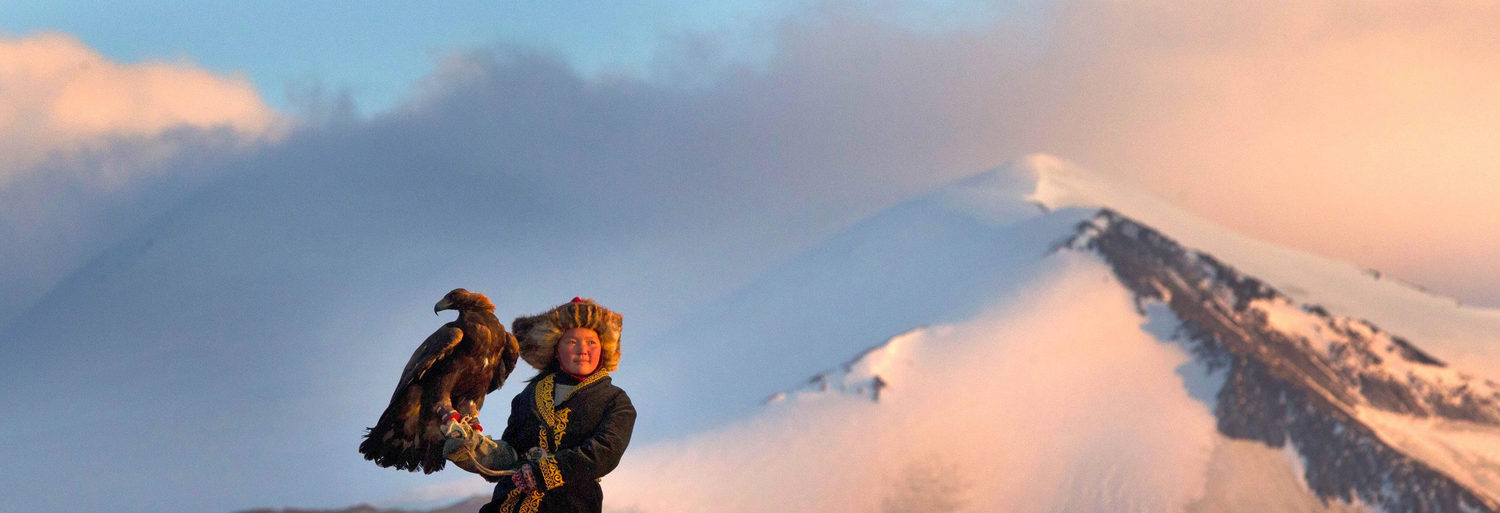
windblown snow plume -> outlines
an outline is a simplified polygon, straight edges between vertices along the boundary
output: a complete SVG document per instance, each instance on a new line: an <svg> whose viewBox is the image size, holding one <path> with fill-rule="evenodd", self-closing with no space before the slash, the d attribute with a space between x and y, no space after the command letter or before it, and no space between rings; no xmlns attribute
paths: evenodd
<svg viewBox="0 0 1500 513"><path fill-rule="evenodd" d="M1205 469L1215 444L1214 419L1208 407L1188 396L1178 372L1198 372L1180 346L1161 342L1145 330L1130 298L1100 263L1075 255L1063 255L1030 293L1011 303L996 305L970 322L919 329L900 336L851 365L855 382L877 373L884 385L876 402L864 393L843 393L839 387L794 391L768 405L765 414L750 422L673 443L635 449L620 470L605 480L610 506L619 511L665 512L719 511L1179 511L1203 494Z"/></svg>

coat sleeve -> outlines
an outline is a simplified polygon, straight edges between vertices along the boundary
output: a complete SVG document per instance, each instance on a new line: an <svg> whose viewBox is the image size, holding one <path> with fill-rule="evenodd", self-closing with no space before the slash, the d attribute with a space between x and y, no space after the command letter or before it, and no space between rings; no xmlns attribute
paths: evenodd
<svg viewBox="0 0 1500 513"><path fill-rule="evenodd" d="M519 454L531 447L522 443L522 437L521 428L524 423L524 416L530 415L530 403L527 399L532 394L532 389L528 386L515 396L511 402L510 412L506 426L501 436L501 441L509 445Z"/></svg>
<svg viewBox="0 0 1500 513"><path fill-rule="evenodd" d="M598 427L585 442L578 446L560 451L544 459L541 463L542 479L548 491L565 483L598 479L613 470L618 464L630 440L637 413L627 395L622 390L612 398Z"/></svg>

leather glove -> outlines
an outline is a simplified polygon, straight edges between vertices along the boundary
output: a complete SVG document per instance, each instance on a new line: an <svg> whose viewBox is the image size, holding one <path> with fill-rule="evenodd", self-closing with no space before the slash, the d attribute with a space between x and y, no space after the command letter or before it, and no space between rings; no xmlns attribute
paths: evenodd
<svg viewBox="0 0 1500 513"><path fill-rule="evenodd" d="M443 449L444 457L460 468L480 475L492 482L498 481L502 476L484 472L505 470L515 465L518 459L514 449L507 444L483 435L480 430L471 428L466 422L451 421L442 426L447 437Z"/></svg>

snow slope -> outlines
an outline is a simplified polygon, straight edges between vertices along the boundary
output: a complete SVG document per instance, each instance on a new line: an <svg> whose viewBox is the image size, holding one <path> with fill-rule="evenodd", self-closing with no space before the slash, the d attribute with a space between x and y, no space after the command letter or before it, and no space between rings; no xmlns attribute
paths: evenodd
<svg viewBox="0 0 1500 513"><path fill-rule="evenodd" d="M887 209L855 225L785 263L734 294L683 317L688 320L662 334L656 357L674 373L633 377L641 409L659 413L639 419L647 431L681 436L749 416L768 395L823 371L865 349L916 326L964 320L1024 290L1046 263L1043 258L1092 212L1080 208L1048 213L1021 198L1036 188L1034 179L1009 167L970 179Z"/></svg>

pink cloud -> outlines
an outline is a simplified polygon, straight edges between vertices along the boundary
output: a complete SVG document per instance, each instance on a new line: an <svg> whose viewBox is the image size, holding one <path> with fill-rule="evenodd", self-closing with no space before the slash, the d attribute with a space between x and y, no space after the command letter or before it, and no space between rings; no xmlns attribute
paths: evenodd
<svg viewBox="0 0 1500 513"><path fill-rule="evenodd" d="M806 112L855 113L857 123L829 123L830 146L853 140L836 155L878 154L913 171L891 182L949 178L1032 152L1050 152L1104 173L1129 178L1182 207L1247 235L1370 267L1468 299L1500 307L1500 276L1492 263L1500 256L1500 210L1495 205L1500 179L1500 59L1500 7L1484 2L1205 2L1081 0L1062 2L1047 14L1041 27L1006 24L934 35L896 29L860 12L834 12L830 23L791 23L780 44L786 55L772 67L777 86Z"/></svg>
<svg viewBox="0 0 1500 513"><path fill-rule="evenodd" d="M269 134L277 125L277 117L245 77L217 75L185 62L149 62L126 64L112 62L67 34L42 34L20 39L0 40L0 89L7 93L0 97L0 151L8 156L0 165L0 185L55 155L101 147L111 140L129 139L143 142L171 130L184 128L223 129L251 138ZM169 145L139 154L148 162L173 152Z"/></svg>
<svg viewBox="0 0 1500 513"><path fill-rule="evenodd" d="M1500 9L1484 3L1314 2L1269 5L1211 2L1124 4L1085 2L1062 17L1071 23L1060 33L1054 71L1066 76L1065 65L1078 69L1052 99L1083 115L1055 122L1059 152L1140 181L1183 206L1252 236L1383 269L1405 278L1473 298L1500 299L1500 276L1484 272L1500 253L1500 219L1494 193L1500 190L1500 147L1493 140L1500 127L1500 32Z"/></svg>

